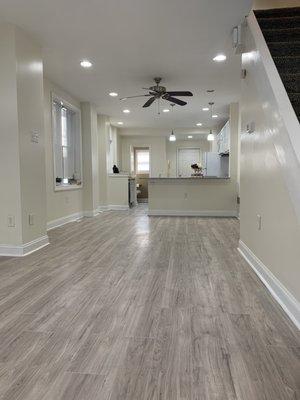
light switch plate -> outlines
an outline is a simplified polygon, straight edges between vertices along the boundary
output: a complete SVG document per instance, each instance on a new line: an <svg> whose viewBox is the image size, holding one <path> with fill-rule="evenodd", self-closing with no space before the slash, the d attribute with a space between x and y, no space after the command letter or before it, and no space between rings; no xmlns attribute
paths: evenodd
<svg viewBox="0 0 300 400"><path fill-rule="evenodd" d="M15 227L15 216L11 215L9 215L8 218L8 227Z"/></svg>
<svg viewBox="0 0 300 400"><path fill-rule="evenodd" d="M29 225L32 225L30 226L34 225L34 214L29 214Z"/></svg>

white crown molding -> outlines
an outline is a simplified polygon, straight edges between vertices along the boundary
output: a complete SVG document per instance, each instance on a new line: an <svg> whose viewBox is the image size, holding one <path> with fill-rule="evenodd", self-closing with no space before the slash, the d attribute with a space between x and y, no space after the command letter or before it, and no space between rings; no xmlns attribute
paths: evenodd
<svg viewBox="0 0 300 400"><path fill-rule="evenodd" d="M236 210L203 210L199 211L195 210L196 211L190 210L149 210L148 212L148 216L175 216L181 217L179 216L185 217L189 216L198 217L237 217L238 215Z"/></svg>
<svg viewBox="0 0 300 400"><path fill-rule="evenodd" d="M282 284L263 263L260 259L258 259L254 253L240 240L238 250L243 257L254 271L269 291L274 298L276 300L298 329L300 329L300 306L299 302L295 298Z"/></svg>
<svg viewBox="0 0 300 400"><path fill-rule="evenodd" d="M49 239L47 235L45 235L25 244L21 245L10 245L0 244L0 256L22 257L30 254L48 245L49 243Z"/></svg>

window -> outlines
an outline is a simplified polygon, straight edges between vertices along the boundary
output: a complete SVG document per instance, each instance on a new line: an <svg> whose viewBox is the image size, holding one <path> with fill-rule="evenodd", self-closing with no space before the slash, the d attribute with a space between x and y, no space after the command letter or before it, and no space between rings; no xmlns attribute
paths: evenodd
<svg viewBox="0 0 300 400"><path fill-rule="evenodd" d="M136 170L136 174L149 174L150 168L150 160L149 149L144 149L146 148L142 149L135 149Z"/></svg>
<svg viewBox="0 0 300 400"><path fill-rule="evenodd" d="M60 190L77 187L82 187L82 168L81 141L80 110L54 95L52 95L53 134L54 169L55 190Z"/></svg>

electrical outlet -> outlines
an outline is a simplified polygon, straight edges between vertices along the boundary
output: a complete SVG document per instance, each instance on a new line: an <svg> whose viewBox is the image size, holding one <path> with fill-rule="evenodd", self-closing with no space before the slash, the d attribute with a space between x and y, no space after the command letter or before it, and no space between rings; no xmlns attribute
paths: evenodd
<svg viewBox="0 0 300 400"><path fill-rule="evenodd" d="M34 225L34 214L29 214L29 225L32 225L30 226Z"/></svg>
<svg viewBox="0 0 300 400"><path fill-rule="evenodd" d="M257 214L257 224L258 230L261 230L262 228L262 219L261 215Z"/></svg>
<svg viewBox="0 0 300 400"><path fill-rule="evenodd" d="M39 143L39 135L38 131L32 131L31 134L31 142L34 143Z"/></svg>
<svg viewBox="0 0 300 400"><path fill-rule="evenodd" d="M9 215L8 218L8 227L15 227L15 216L11 215Z"/></svg>

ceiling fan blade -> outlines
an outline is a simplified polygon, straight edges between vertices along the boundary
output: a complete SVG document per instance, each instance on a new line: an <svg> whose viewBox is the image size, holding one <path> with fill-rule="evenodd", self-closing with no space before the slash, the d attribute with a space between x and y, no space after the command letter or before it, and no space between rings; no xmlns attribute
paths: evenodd
<svg viewBox="0 0 300 400"><path fill-rule="evenodd" d="M166 93L170 95L171 96L193 96L193 93L192 93L188 91L167 91Z"/></svg>
<svg viewBox="0 0 300 400"><path fill-rule="evenodd" d="M151 97L143 106L143 108L149 107L155 100L156 98L155 97Z"/></svg>
<svg viewBox="0 0 300 400"><path fill-rule="evenodd" d="M187 102L181 100L171 96L168 93L166 94L165 95L161 97L166 100L174 103L178 105L183 106L187 104Z"/></svg>
<svg viewBox="0 0 300 400"><path fill-rule="evenodd" d="M132 98L145 97L153 96L150 94L145 94L143 95L129 96L121 98L120 99L120 100L124 100Z"/></svg>

